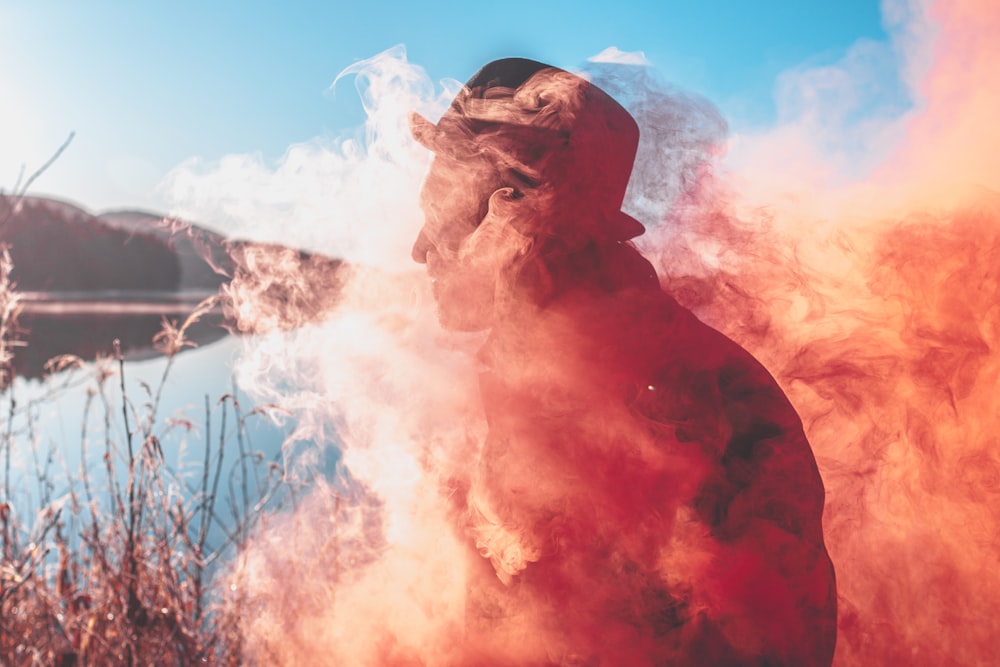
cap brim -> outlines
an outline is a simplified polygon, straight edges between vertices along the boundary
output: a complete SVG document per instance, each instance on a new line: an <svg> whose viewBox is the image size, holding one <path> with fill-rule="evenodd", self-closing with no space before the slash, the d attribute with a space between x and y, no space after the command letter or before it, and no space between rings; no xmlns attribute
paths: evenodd
<svg viewBox="0 0 1000 667"><path fill-rule="evenodd" d="M609 221L612 225L609 236L618 241L625 241L641 235L645 232L645 226L640 222L622 211L618 211L613 220Z"/></svg>
<svg viewBox="0 0 1000 667"><path fill-rule="evenodd" d="M449 155L458 157L455 140L449 137L436 125L416 112L410 112L409 121L411 134L418 143L435 153ZM622 211L617 211L607 219L608 226L606 237L616 241L625 241L641 235L646 231L644 225L634 218ZM516 164L521 172L532 174L539 180L542 176L526 165Z"/></svg>
<svg viewBox="0 0 1000 667"><path fill-rule="evenodd" d="M431 151L440 152L444 144L442 140L440 129L433 123L416 112L411 112L409 116L409 122L411 135L420 144Z"/></svg>
<svg viewBox="0 0 1000 667"><path fill-rule="evenodd" d="M437 154L460 160L480 155L489 157L499 166L516 170L530 179L541 180L542 176L535 168L518 160L507 151L498 150L487 142L477 144L471 136L464 136L461 124L452 120L447 130L442 128L441 124L436 125L416 112L411 112L409 118L411 135L421 145ZM446 124L449 119L447 116L443 120Z"/></svg>

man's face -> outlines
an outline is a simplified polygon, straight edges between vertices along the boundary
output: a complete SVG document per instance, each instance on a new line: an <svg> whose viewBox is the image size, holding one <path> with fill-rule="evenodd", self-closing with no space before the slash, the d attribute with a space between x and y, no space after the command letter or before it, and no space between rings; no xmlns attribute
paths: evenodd
<svg viewBox="0 0 1000 667"><path fill-rule="evenodd" d="M455 330L471 331L489 328L493 322L496 287L498 278L497 249L490 247L490 239L495 238L481 227L487 213L490 197L500 186L496 169L486 160L477 156L459 160L440 154L435 157L421 192L421 206L425 215L425 223L413 246L412 255L415 261L426 264L442 327Z"/></svg>

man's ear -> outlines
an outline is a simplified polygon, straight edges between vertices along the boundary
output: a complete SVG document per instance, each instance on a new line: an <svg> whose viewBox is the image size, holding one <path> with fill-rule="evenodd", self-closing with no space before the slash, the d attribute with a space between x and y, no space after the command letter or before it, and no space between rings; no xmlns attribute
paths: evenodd
<svg viewBox="0 0 1000 667"><path fill-rule="evenodd" d="M531 239L520 232L515 222L523 214L519 209L520 200L513 199L513 188L505 187L497 189L489 198L487 213L481 222L463 243L461 255L477 255L481 258L487 258L499 267L505 265L524 252L525 247L530 244Z"/></svg>
<svg viewBox="0 0 1000 667"><path fill-rule="evenodd" d="M536 188L529 187L521 188L508 185L494 191L489 200L490 215L504 219L508 225L521 235L528 238L535 238L545 228L554 212L551 189L543 185Z"/></svg>
<svg viewBox="0 0 1000 667"><path fill-rule="evenodd" d="M516 207L516 203L524 197L523 192L512 186L503 186L495 190L489 197L489 209L492 214L502 217L508 217L513 211L513 207Z"/></svg>

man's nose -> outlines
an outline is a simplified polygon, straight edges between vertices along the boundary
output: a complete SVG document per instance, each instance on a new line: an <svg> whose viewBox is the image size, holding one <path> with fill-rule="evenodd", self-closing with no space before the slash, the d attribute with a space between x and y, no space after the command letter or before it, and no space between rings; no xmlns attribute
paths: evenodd
<svg viewBox="0 0 1000 667"><path fill-rule="evenodd" d="M422 229L418 234L411 251L411 255L414 261L421 264L425 264L427 254L432 247L432 243L428 239Z"/></svg>

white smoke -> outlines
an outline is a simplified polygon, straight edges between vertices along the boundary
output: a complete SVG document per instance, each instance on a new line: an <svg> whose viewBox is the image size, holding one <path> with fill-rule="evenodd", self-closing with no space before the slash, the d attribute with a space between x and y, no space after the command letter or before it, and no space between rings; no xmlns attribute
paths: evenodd
<svg viewBox="0 0 1000 667"><path fill-rule="evenodd" d="M587 58L587 62L639 66L652 66L650 62L643 51L639 51L627 52L620 49L616 46L610 46L596 54Z"/></svg>

